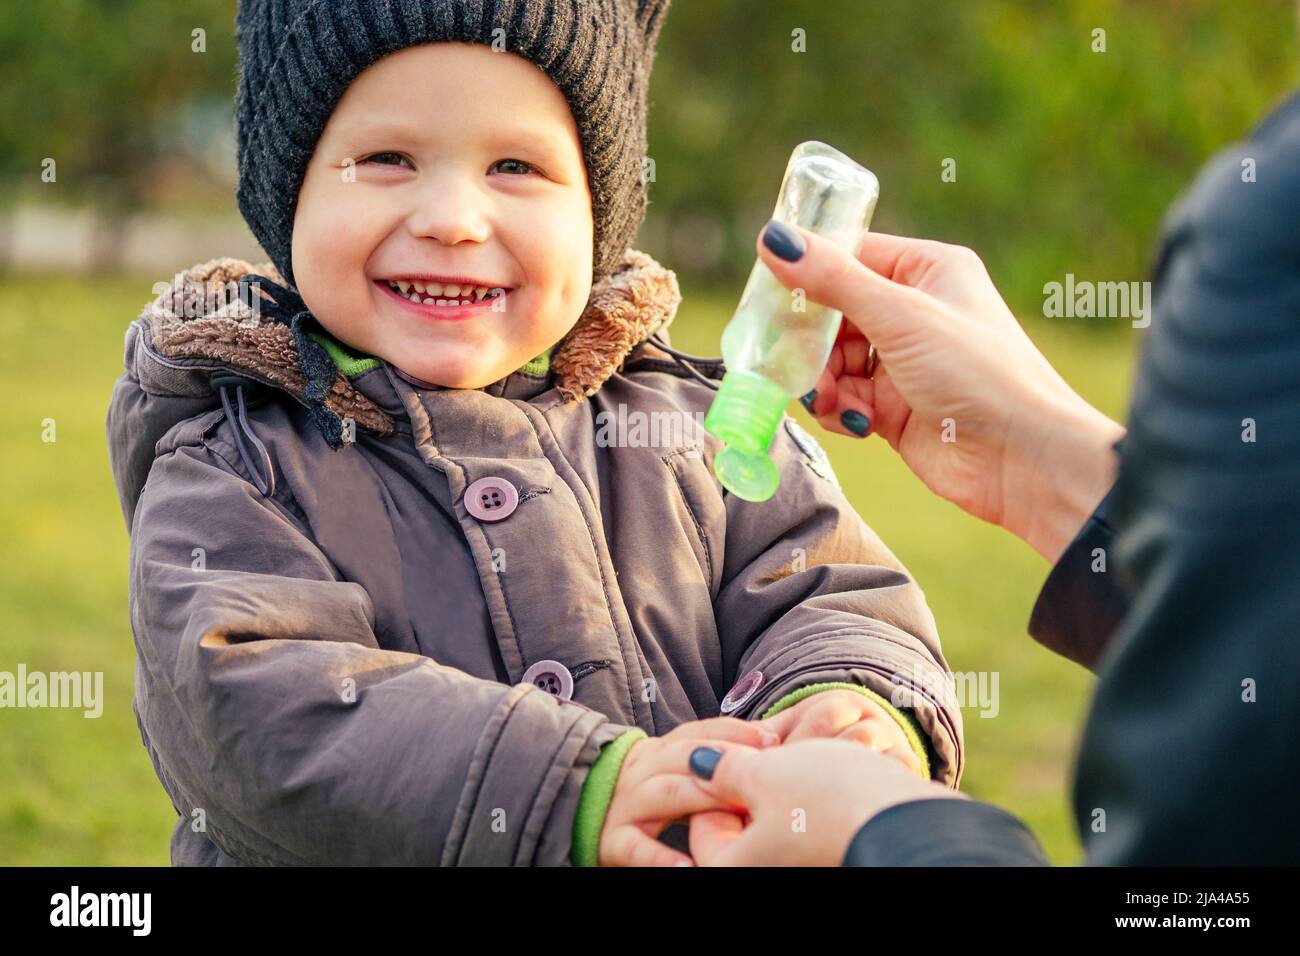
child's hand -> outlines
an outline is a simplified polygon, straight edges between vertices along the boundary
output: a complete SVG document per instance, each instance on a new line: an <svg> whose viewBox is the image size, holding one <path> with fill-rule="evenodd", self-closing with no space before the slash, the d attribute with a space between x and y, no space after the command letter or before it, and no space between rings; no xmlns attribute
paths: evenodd
<svg viewBox="0 0 1300 956"><path fill-rule="evenodd" d="M756 722L721 717L684 723L663 736L645 738L634 743L625 756L605 818L598 845L598 866L661 866L694 865L691 858L657 841L658 836L672 821L703 811L728 807L705 791L687 769L690 752L701 746L711 746L721 750L759 748L779 744L779 736Z"/></svg>
<svg viewBox="0 0 1300 956"><path fill-rule="evenodd" d="M918 773L922 773L921 764L902 727L878 703L866 696L850 690L825 690L812 695L758 724L778 734L783 744L818 738L835 738L859 742L880 752L898 759Z"/></svg>

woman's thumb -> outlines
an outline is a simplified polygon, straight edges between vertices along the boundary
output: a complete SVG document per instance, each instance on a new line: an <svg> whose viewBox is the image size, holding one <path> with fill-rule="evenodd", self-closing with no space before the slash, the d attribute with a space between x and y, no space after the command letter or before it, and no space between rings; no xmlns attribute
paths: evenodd
<svg viewBox="0 0 1300 956"><path fill-rule="evenodd" d="M742 810L748 808L750 795L745 790L745 781L751 776L746 772L752 758L761 751L742 749L730 749L723 751L713 747L703 746L692 751L689 760L689 766L692 773L698 779L700 787L708 793L729 803L733 809Z"/></svg>
<svg viewBox="0 0 1300 956"><path fill-rule="evenodd" d="M901 322L905 324L920 310L908 308L923 294L889 279L870 268L850 251L819 235L777 220L770 220L759 235L758 246L759 256L778 280L789 289L803 291L807 299L842 312L878 349L887 354L889 344ZM873 245L875 239L896 239L863 233L863 244Z"/></svg>

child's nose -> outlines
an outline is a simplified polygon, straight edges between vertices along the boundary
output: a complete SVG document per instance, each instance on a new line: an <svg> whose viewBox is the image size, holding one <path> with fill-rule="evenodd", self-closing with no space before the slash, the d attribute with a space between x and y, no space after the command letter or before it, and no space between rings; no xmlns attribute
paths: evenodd
<svg viewBox="0 0 1300 956"><path fill-rule="evenodd" d="M447 245L454 245L466 241L483 242L491 232L484 198L481 192L459 178L444 176L430 182L427 187L413 197L414 204L408 216L408 227L416 238L433 238Z"/></svg>

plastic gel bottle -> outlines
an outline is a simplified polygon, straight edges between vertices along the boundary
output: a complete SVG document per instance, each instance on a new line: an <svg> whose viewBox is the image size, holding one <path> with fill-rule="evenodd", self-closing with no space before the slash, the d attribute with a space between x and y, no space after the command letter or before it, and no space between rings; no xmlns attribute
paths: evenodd
<svg viewBox="0 0 1300 956"><path fill-rule="evenodd" d="M759 259L752 270L735 315L722 334L721 348L727 371L704 422L706 429L727 444L714 458L713 470L724 487L744 500L769 500L779 485L779 471L767 453L790 400L813 389L827 363L841 323L841 312L810 302L783 286ZM870 222L880 190L876 176L844 154L823 143L812 141L800 144L791 155L772 218L801 227L850 249Z"/></svg>

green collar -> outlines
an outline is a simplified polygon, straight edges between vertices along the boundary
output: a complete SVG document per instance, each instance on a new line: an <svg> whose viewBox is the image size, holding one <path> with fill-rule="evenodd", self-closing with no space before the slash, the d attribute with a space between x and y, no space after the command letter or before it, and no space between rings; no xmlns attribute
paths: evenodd
<svg viewBox="0 0 1300 956"><path fill-rule="evenodd" d="M344 376L351 379L378 367L380 361L372 356L354 355L331 335L312 331L308 334L324 347ZM554 345L544 352L523 365L516 371L535 376L546 376L550 367L550 360Z"/></svg>
<svg viewBox="0 0 1300 956"><path fill-rule="evenodd" d="M519 372L540 377L544 376L549 372L550 366L550 361L554 346L553 346L520 367Z"/></svg>

